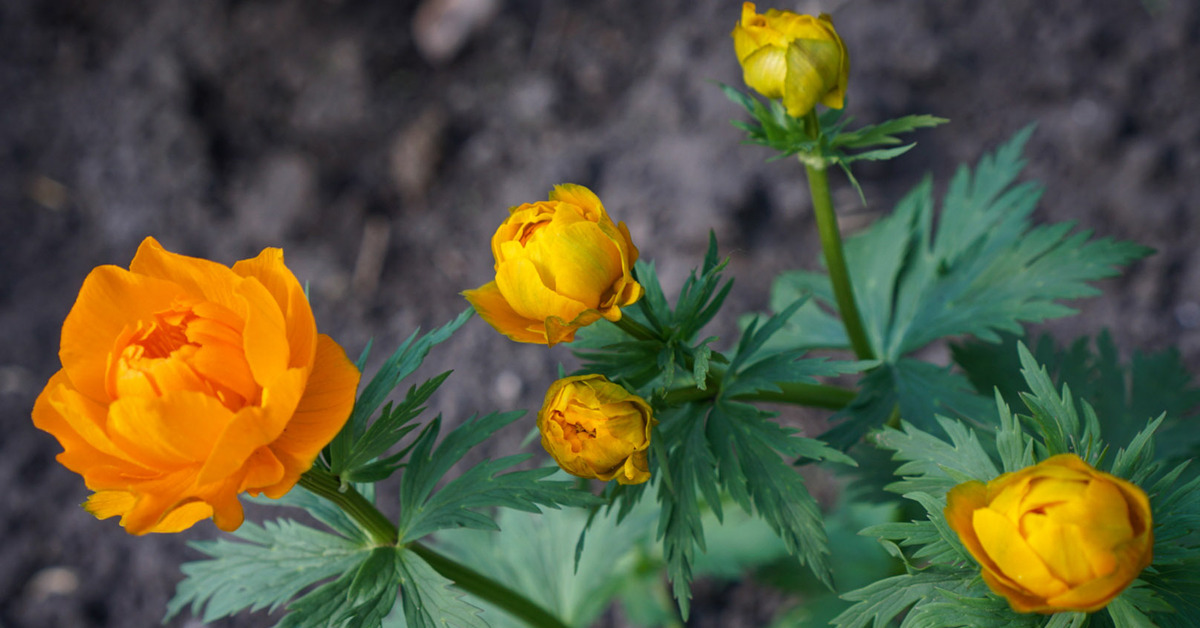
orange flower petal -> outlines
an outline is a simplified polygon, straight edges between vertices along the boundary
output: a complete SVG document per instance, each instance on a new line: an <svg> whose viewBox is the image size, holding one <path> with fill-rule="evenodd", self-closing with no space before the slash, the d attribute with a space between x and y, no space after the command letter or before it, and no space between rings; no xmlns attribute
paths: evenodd
<svg viewBox="0 0 1200 628"><path fill-rule="evenodd" d="M235 291L245 302L245 326L243 332L243 340L246 360L258 384L264 388L270 386L287 370L290 357L286 324L279 306L266 288L257 279L249 278L240 281Z"/></svg>
<svg viewBox="0 0 1200 628"><path fill-rule="evenodd" d="M115 442L149 468L160 469L174 469L203 462L210 455L217 438L233 419L234 413L225 408L217 398L199 392L178 391L164 397L146 398L133 397L119 399L109 406L108 431Z"/></svg>
<svg viewBox="0 0 1200 628"><path fill-rule="evenodd" d="M240 316L244 315L244 305L234 289L241 280L229 267L209 260L182 255L165 250L154 238L148 237L143 241L130 264L130 269L133 273L165 280L180 286L192 299L212 301L232 310Z"/></svg>
<svg viewBox="0 0 1200 628"><path fill-rule="evenodd" d="M301 474L309 469L320 452L340 431L349 417L354 405L354 396L361 374L346 356L342 348L328 336L321 334L318 338L314 364L303 395L285 431L269 446L284 466L285 473L278 483L262 490L270 497L280 497L293 486Z"/></svg>
<svg viewBox="0 0 1200 628"><path fill-rule="evenodd" d="M70 387L70 382L64 371L59 371L50 381L35 403L33 417L35 426L54 435L65 450L56 459L71 471L81 474L93 467L102 466L144 470L130 456L111 440L107 432L107 408Z"/></svg>
<svg viewBox="0 0 1200 628"><path fill-rule="evenodd" d="M180 287L167 281L135 274L115 266L102 266L93 270L85 280L75 303L63 324L60 354L60 358L74 388L94 401L107 402L109 398L105 382L110 353L114 348L114 342L128 326L133 326L139 321L152 320L154 314L170 308L172 304L190 298Z"/></svg>
<svg viewBox="0 0 1200 628"><path fill-rule="evenodd" d="M172 509L183 503L188 496L188 490L194 485L195 471L188 469L162 475L157 478L129 484L127 490L135 496L134 504L122 515L120 524L131 534L141 535L152 531Z"/></svg>
<svg viewBox="0 0 1200 628"><path fill-rule="evenodd" d="M316 350L316 326L310 305L301 285L295 276L284 264L283 250L276 248L269 248L263 250L256 258L236 262L231 269L240 276L256 278L268 290L284 314L287 330L287 340L291 356L288 367L298 367L311 364Z"/></svg>
<svg viewBox="0 0 1200 628"><path fill-rule="evenodd" d="M198 480L199 484L210 484L229 477L242 467L255 450L271 443L281 435L289 420L293 415L303 393L308 374L304 369L290 369L278 378L272 388L263 392L262 407L247 407L237 413L217 439L210 454L200 472Z"/></svg>
<svg viewBox="0 0 1200 628"><path fill-rule="evenodd" d="M146 531L153 533L175 533L188 529L198 522L213 516L213 510L210 505L202 501L193 501L182 505L170 511L155 525Z"/></svg>

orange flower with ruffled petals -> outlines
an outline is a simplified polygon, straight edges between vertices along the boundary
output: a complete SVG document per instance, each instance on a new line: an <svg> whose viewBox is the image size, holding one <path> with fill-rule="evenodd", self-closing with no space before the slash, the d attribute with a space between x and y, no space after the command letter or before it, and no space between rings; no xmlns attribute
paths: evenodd
<svg viewBox="0 0 1200 628"><path fill-rule="evenodd" d="M99 266L88 275L62 329L60 357L63 365L39 395L32 413L35 426L54 435L65 450L56 458L70 470L80 474L93 492L83 506L100 519L117 516L128 533L177 532L211 516L218 528L229 532L242 525L243 511L237 496L243 492L277 498L288 492L345 423L353 406L359 373L332 338L319 334L302 286L284 264L282 250L268 248L255 258L238 262L233 267L168 252L153 238L144 240L127 270L114 266Z"/></svg>

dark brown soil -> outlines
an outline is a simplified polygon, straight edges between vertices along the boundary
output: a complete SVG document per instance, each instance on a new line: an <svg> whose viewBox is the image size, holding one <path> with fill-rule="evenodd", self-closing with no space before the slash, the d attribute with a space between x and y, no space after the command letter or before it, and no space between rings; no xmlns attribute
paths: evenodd
<svg viewBox="0 0 1200 628"><path fill-rule="evenodd" d="M28 420L33 399L57 367L58 332L85 275L95 264L127 264L141 238L152 234L171 249L228 263L277 245L310 290L320 326L356 355L370 337L386 351L414 330L442 324L466 306L458 293L491 279L487 239L510 205L543 198L554 183L570 181L592 186L615 217L627 222L644 257L654 259L670 292L699 260L710 229L715 230L737 280L730 311L764 308L771 276L783 269L816 266L819 251L800 167L789 161L766 163L766 149L744 146L728 121L741 115L712 82L741 83L728 34L741 10L733 0L456 1L6 0L0 4L0 330L0 488L0 628L156 626L187 558L186 540L216 535L209 523L183 535L130 538L113 521L97 522L78 507L88 491L53 459L60 448ZM944 184L957 162L974 159L1033 120L1040 124L1029 146L1029 175L1048 184L1037 219L1078 221L1084 229L1153 246L1159 253L1104 284L1105 296L1078 303L1083 314L1051 326L1069 336L1111 328L1122 350L1178 348L1191 368L1200 368L1200 114L1200 5L1189 0L1159 0L1157 14L1137 0L841 0L782 3L781 8L831 11L852 55L849 112L865 124L908 113L941 114L953 124L915 135L920 145L900 160L858 169L869 205L862 207L845 181L835 181L847 231L868 224L929 170ZM483 410L535 407L566 351L512 344L476 319L432 356L430 369L457 369L433 406L452 421ZM697 601L698 625L751 625L753 586L723 592L721 605ZM435 46L458 26L448 6L459 6L476 26L460 45ZM275 620L260 613L220 625L268 626ZM505 453L516 447L524 429L493 445Z"/></svg>

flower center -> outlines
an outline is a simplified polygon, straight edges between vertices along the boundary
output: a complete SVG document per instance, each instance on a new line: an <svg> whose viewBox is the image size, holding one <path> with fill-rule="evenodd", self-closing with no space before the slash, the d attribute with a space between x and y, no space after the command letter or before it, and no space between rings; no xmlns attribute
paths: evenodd
<svg viewBox="0 0 1200 628"><path fill-rule="evenodd" d="M242 334L243 321L236 314L224 307L208 302L193 304L177 304L171 309L155 313L151 318L127 327L114 343L107 374L107 389L113 399L124 397L162 397L177 391L200 392L215 397L233 411L258 402L261 391L254 379L244 354Z"/></svg>
<svg viewBox="0 0 1200 628"><path fill-rule="evenodd" d="M558 421L562 427L564 440L569 444L573 453L579 453L585 448L587 441L596 439L596 430L587 428L579 422L572 423L557 417Z"/></svg>

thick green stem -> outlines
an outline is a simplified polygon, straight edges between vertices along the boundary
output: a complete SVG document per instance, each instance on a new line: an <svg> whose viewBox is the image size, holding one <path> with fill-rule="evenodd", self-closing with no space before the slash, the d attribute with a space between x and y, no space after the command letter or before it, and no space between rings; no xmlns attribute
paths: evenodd
<svg viewBox="0 0 1200 628"><path fill-rule="evenodd" d="M740 401L751 401L785 403L794 405L837 410L844 408L855 398L857 393L853 390L829 385L801 383L776 383L781 390L777 392L763 391L738 395L733 398ZM694 387L686 387L669 391L663 401L668 405L676 405L688 402L705 400L717 396L720 386L720 378L711 374L704 390Z"/></svg>
<svg viewBox="0 0 1200 628"><path fill-rule="evenodd" d="M813 163L804 160L814 210L826 263L840 314L853 349L858 358L864 360L875 358L856 303L842 245L842 241L830 192L825 164ZM819 129L815 113L809 113L810 128Z"/></svg>
<svg viewBox="0 0 1200 628"><path fill-rule="evenodd" d="M412 543L408 548L418 555L439 573L454 582L457 586L521 619L531 626L539 628L569 628L565 623L522 595L494 580L476 572L422 544Z"/></svg>
<svg viewBox="0 0 1200 628"><path fill-rule="evenodd" d="M463 590L502 609L535 628L568 628L563 622L524 596L481 574L436 552L420 543L412 542L406 548L418 555L440 574L453 581ZM342 487L338 478L325 469L314 467L300 477L299 484L309 491L334 503L362 527L378 546L396 546L399 539L398 529L378 509L352 486Z"/></svg>
<svg viewBox="0 0 1200 628"><path fill-rule="evenodd" d="M398 541L398 532L396 526L389 520L371 503L350 485L343 489L338 478L324 469L314 467L300 477L299 484L307 490L332 502L340 508L364 529L377 546L395 546Z"/></svg>
<svg viewBox="0 0 1200 628"><path fill-rule="evenodd" d="M627 334L638 340L652 340L657 338L653 331L635 321L628 316L623 316L614 323Z"/></svg>
<svg viewBox="0 0 1200 628"><path fill-rule="evenodd" d="M756 393L737 396L736 399L743 400L784 403L835 410L844 409L858 394L853 390L829 385L800 383L779 383L780 392L760 391Z"/></svg>

